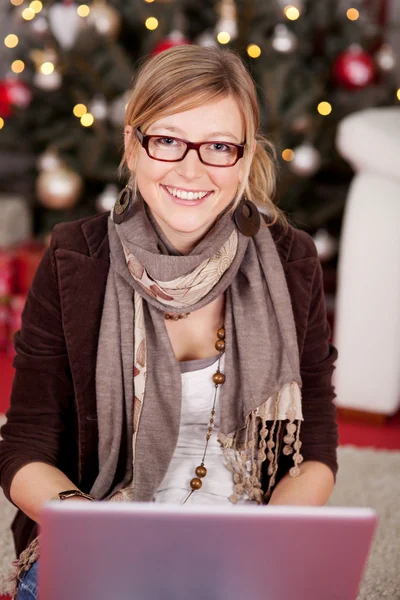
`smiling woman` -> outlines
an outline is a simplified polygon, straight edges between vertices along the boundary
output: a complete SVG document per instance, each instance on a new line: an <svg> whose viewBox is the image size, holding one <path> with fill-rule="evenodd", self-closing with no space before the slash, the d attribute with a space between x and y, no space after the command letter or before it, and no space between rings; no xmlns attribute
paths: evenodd
<svg viewBox="0 0 400 600"><path fill-rule="evenodd" d="M121 165L126 167L132 188L139 191L151 208L155 218L162 229L166 227L183 252L190 250L210 227L218 215L231 203L232 211L245 193L248 200L264 205L274 221L285 223L285 218L272 201L275 184L273 157L273 147L259 131L259 115L254 83L237 55L231 52L204 51L201 47L187 46L174 53L164 52L145 64L139 71L126 112L125 141L125 152ZM190 205L175 201L180 197L189 200L185 194L207 192L203 202ZM171 196L168 187L176 190ZM185 210L195 207L193 211Z"/></svg>
<svg viewBox="0 0 400 600"><path fill-rule="evenodd" d="M5 494L20 508L14 527L16 547L21 554L16 573L19 600L28 587L36 599L36 563L40 547L37 525L43 503L54 497L67 502L93 500L192 503L324 504L335 484L337 436L331 379L336 351L329 343L330 333L325 310L321 269L313 242L306 234L291 227L271 199L275 184L272 147L259 131L259 114L254 83L237 55L227 50L181 45L149 59L139 68L126 112L125 147L120 170L129 180L111 213L57 226L30 291L16 342L15 377L10 408L0 444L0 477ZM264 206L267 215L261 219L256 204Z"/></svg>

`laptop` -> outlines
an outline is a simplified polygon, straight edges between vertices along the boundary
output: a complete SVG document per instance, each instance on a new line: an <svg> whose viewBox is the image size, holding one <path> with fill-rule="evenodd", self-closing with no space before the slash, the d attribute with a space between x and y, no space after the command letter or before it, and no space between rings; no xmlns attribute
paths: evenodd
<svg viewBox="0 0 400 600"><path fill-rule="evenodd" d="M39 563L39 596L41 600L355 600L377 522L376 512L368 508L286 507L248 505L224 506L182 506L152 503L65 502L48 504L43 508L41 526L41 555Z"/></svg>

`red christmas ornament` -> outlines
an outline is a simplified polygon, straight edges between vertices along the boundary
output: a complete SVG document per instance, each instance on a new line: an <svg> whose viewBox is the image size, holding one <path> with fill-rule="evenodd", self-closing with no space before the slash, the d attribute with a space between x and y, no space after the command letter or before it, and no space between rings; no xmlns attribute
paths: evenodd
<svg viewBox="0 0 400 600"><path fill-rule="evenodd" d="M338 84L348 89L361 89L366 87L374 81L376 70L374 60L365 50L358 46L354 45L349 47L348 49L337 56L334 66L334 77Z"/></svg>
<svg viewBox="0 0 400 600"><path fill-rule="evenodd" d="M191 43L183 34L182 32L178 31L174 31L163 40L157 43L153 50L152 54L156 55L164 51L177 46L183 45L187 45Z"/></svg>
<svg viewBox="0 0 400 600"><path fill-rule="evenodd" d="M4 118L8 118L12 113L12 107L9 96L7 87L5 81L0 81L0 116Z"/></svg>
<svg viewBox="0 0 400 600"><path fill-rule="evenodd" d="M1 81L0 82L0 116L6 118L12 115L14 107L21 108L26 108L30 103L32 99L32 92L28 85L20 80L11 78Z"/></svg>

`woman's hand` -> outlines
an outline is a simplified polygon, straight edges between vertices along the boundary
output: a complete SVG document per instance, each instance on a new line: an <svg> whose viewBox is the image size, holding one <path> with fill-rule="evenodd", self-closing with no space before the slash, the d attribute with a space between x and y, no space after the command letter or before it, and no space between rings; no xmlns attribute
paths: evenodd
<svg viewBox="0 0 400 600"><path fill-rule="evenodd" d="M334 488L334 477L332 471L325 464L315 461L306 461L300 465L300 476L293 478L287 473L277 485L271 496L268 505L287 505L310 506L322 506L327 502Z"/></svg>

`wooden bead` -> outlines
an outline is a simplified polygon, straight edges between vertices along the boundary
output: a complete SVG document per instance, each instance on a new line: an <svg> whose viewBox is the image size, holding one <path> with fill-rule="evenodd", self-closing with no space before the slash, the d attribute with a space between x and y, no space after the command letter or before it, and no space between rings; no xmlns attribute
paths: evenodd
<svg viewBox="0 0 400 600"><path fill-rule="evenodd" d="M217 337L222 340L226 339L225 338L225 329L222 327L217 330Z"/></svg>
<svg viewBox="0 0 400 600"><path fill-rule="evenodd" d="M190 486L192 490L199 490L202 486L202 482L200 478L193 478L190 483Z"/></svg>
<svg viewBox="0 0 400 600"><path fill-rule="evenodd" d="M195 472L198 477L201 478L205 477L207 473L207 469L202 465L200 465L196 467Z"/></svg>
<svg viewBox="0 0 400 600"><path fill-rule="evenodd" d="M212 378L213 382L217 385L223 384L225 382L225 378L224 374L220 372L216 372L213 376Z"/></svg>
<svg viewBox="0 0 400 600"><path fill-rule="evenodd" d="M224 351L225 349L225 341L221 339L218 339L215 344L215 348L220 352Z"/></svg>

